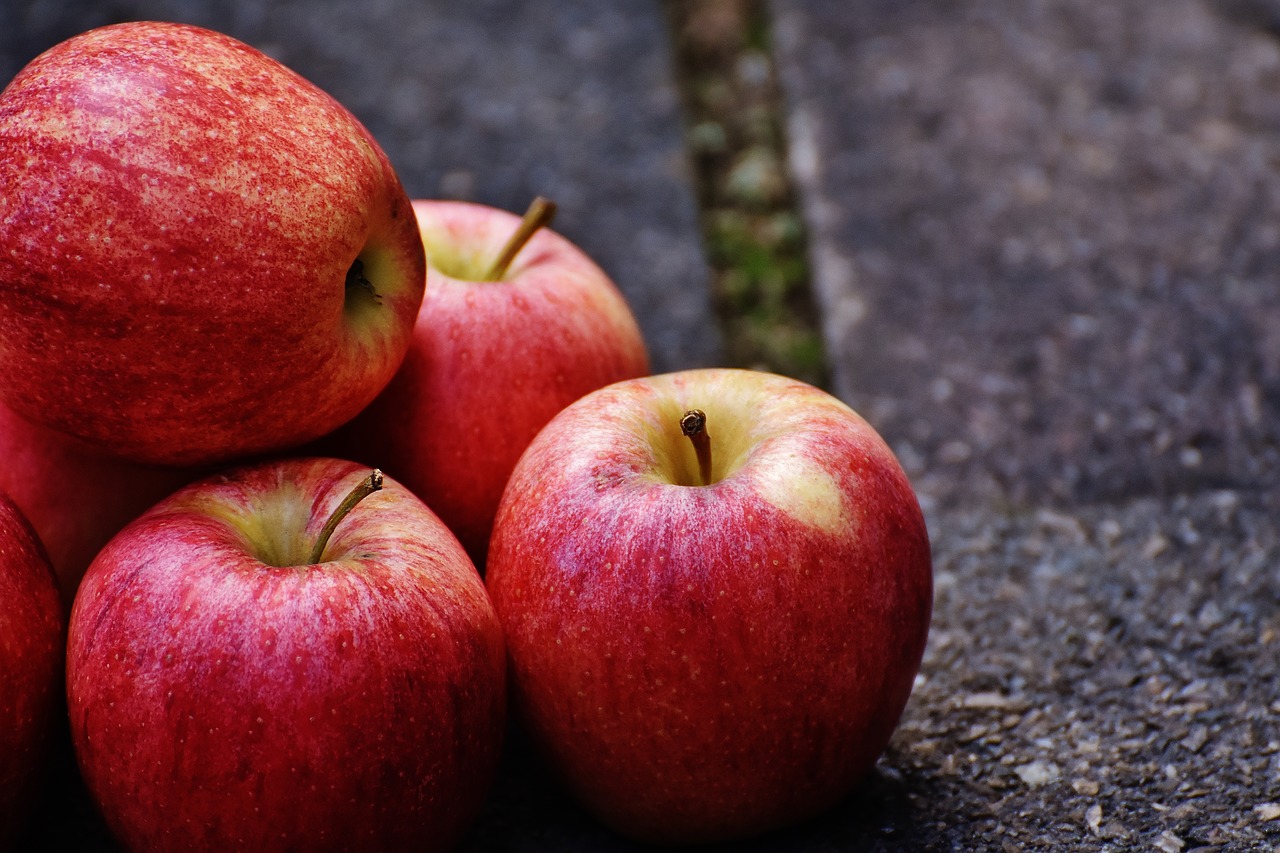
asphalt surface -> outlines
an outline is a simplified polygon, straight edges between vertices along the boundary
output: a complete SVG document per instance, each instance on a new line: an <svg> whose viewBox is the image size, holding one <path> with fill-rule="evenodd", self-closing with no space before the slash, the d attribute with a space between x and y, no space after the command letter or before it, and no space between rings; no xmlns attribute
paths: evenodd
<svg viewBox="0 0 1280 853"><path fill-rule="evenodd" d="M775 47L787 95L792 173L801 187L836 391L885 433L911 474L930 518L937 582L936 611L922 679L872 791L872 824L857 827L858 849L1273 850L1280 842L1280 565L1276 531L1280 382L1280 290L1276 285L1280 188L1280 46L1276 3L967 0L902 4L774 1Z"/></svg>

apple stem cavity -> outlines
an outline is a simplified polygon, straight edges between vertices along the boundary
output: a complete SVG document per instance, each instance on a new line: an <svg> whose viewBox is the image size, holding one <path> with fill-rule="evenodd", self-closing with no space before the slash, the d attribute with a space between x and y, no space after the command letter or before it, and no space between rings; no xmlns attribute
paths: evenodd
<svg viewBox="0 0 1280 853"><path fill-rule="evenodd" d="M532 202L513 233L494 262L484 280L493 282L500 281L505 275L509 266L531 237L541 228L549 226L555 215L557 209L555 203L545 197L537 196Z"/></svg>
<svg viewBox="0 0 1280 853"><path fill-rule="evenodd" d="M710 437L706 429L706 415L702 410L692 409L682 415L679 422L682 433L689 438L693 446L697 457L699 469L700 485L710 485L712 480L712 461Z"/></svg>
<svg viewBox="0 0 1280 853"><path fill-rule="evenodd" d="M382 472L376 468L349 492L332 514L321 531L311 553L308 565L315 565L321 562L324 550L331 536L338 525L355 506L367 496L382 489L384 476Z"/></svg>
<svg viewBox="0 0 1280 853"><path fill-rule="evenodd" d="M358 256L352 263L347 272L345 285L348 293L354 288L365 292L376 303L381 304L382 296L376 290L372 282L364 274L364 263Z"/></svg>

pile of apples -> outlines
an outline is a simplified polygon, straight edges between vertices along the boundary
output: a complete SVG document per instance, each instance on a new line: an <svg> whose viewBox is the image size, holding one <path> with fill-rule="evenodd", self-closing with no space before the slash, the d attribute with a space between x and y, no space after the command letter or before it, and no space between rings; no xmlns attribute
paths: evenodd
<svg viewBox="0 0 1280 853"><path fill-rule="evenodd" d="M144 21L90 30L39 55L0 94L0 403L0 729L0 845L18 832L52 743L68 725L80 774L111 832L127 849L449 849L473 824L495 777L509 721L527 733L552 773L606 824L633 838L677 844L742 838L807 818L846 796L880 756L905 705L923 654L931 606L931 557L922 512L885 441L842 402L807 384L763 372L706 368L650 377L645 344L623 296L594 262L547 226L551 207L538 202L524 218L473 203L410 200L382 150L348 110L294 72L231 37L195 27Z"/></svg>

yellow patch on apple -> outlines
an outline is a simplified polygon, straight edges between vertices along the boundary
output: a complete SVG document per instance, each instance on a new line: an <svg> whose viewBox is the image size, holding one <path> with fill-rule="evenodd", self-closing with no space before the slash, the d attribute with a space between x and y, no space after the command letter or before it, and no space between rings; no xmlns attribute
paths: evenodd
<svg viewBox="0 0 1280 853"><path fill-rule="evenodd" d="M792 453L781 457L777 461L759 469L755 484L757 493L770 504L796 520L827 533L834 534L846 530L854 521L846 510L840 487L830 475L802 453Z"/></svg>

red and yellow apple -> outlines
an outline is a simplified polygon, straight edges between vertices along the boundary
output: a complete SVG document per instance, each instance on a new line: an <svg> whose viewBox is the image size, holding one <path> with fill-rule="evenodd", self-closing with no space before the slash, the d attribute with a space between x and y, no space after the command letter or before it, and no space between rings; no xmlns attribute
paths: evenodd
<svg viewBox="0 0 1280 853"><path fill-rule="evenodd" d="M504 641L482 581L457 540L422 502L398 484L353 463L329 459L293 459L244 467L192 484L156 505L115 536L93 562L80 587L70 619L67 659L67 699L77 760L89 790L113 833L129 849L258 849L447 850L473 821L495 776L505 722Z"/></svg>
<svg viewBox="0 0 1280 853"><path fill-rule="evenodd" d="M325 92L264 54L227 36L188 25L136 21L91 30L54 46L27 65L0 94L0 324L0 397L22 416L118 455L142 462L186 465L222 460L304 443L351 419L386 385L404 356L425 285L423 251L408 197L383 151L356 118Z"/></svg>
<svg viewBox="0 0 1280 853"><path fill-rule="evenodd" d="M848 794L882 753L906 703L924 651L932 604L931 554L924 519L910 484L887 445L867 423L839 400L804 383L760 372L711 368L627 381L590 393L558 414L533 441L511 475L495 523L485 579L507 639L514 707L534 741L584 804L610 826L631 837L668 843L723 841L753 835L812 816Z"/></svg>
<svg viewBox="0 0 1280 853"><path fill-rule="evenodd" d="M6 496L0 495L0 671L0 793L0 849L9 849L23 830L43 784L56 736L65 737L61 711L65 620L52 570L39 540L18 507Z"/></svg>
<svg viewBox="0 0 1280 853"><path fill-rule="evenodd" d="M583 395L613 382L648 374L649 364L643 337L623 296L601 268L563 236L537 224L540 205L532 207L528 220L490 206L463 202L415 200L413 206L427 255L430 279L405 362L384 393L325 449L384 468L421 497L459 537L477 565L483 566L494 514L512 468L533 437L557 412Z"/></svg>
<svg viewBox="0 0 1280 853"><path fill-rule="evenodd" d="M145 466L104 455L64 434L26 421L0 402L0 492L6 492L21 509L46 549L60 588L65 610L69 611L79 580L102 546L127 523L171 492L208 472L199 472L193 469Z"/></svg>

